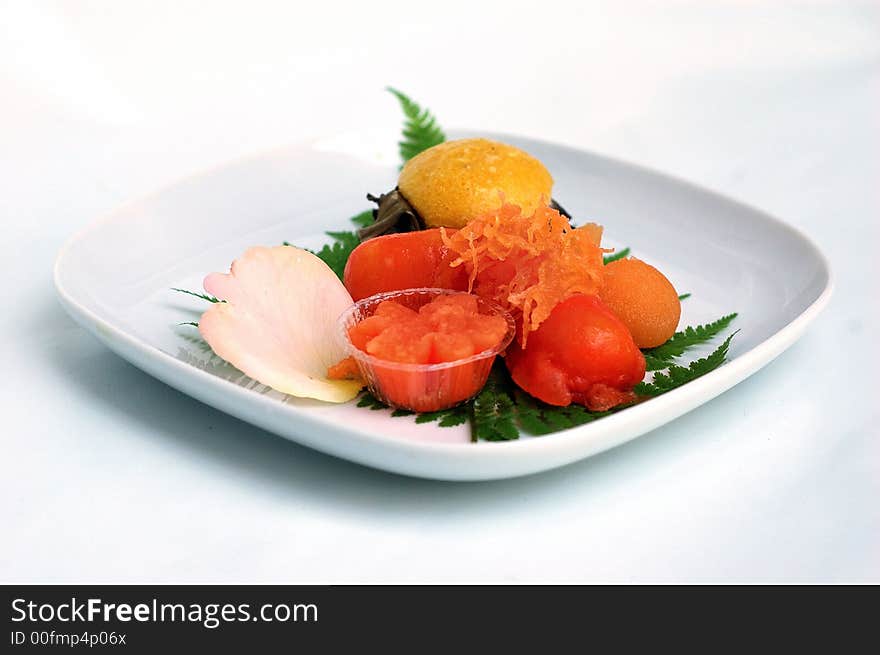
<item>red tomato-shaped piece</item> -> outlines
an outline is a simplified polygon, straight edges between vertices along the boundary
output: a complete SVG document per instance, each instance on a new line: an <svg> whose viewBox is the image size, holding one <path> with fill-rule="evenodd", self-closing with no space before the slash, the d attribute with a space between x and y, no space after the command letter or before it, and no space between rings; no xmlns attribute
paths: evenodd
<svg viewBox="0 0 880 655"><path fill-rule="evenodd" d="M534 331L529 333L525 350L515 341L507 353L506 363L514 381L529 394L549 404L563 406L573 403L582 404L594 411L603 411L622 403L636 400L631 388L645 376L645 358L635 344L626 326L596 296L574 295L556 306L546 320Z"/></svg>
<svg viewBox="0 0 880 655"><path fill-rule="evenodd" d="M453 268L449 265L458 255L450 252L443 242L439 228L381 236L363 242L352 251L344 271L344 284L354 300L357 301L377 293L420 287L431 287L463 291L468 289L468 273L463 266ZM456 230L447 230L448 235Z"/></svg>

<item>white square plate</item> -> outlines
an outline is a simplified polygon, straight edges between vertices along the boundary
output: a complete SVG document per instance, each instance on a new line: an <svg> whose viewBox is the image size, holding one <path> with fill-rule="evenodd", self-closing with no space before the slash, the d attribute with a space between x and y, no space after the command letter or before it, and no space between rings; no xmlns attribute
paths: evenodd
<svg viewBox="0 0 880 655"><path fill-rule="evenodd" d="M495 135L541 158L556 180L554 195L579 222L595 221L604 225L607 244L632 247L634 254L658 266L681 292L693 293L683 304L682 326L706 322L735 311L739 312L728 364L676 390L596 422L551 435L502 443L470 443L467 427L451 428L415 424L410 417L392 418L387 412L288 397L261 386L212 355L193 328L176 324L197 319L204 303L170 291L171 286L199 290L206 272L227 271L230 263L250 245L276 245L285 240L310 248L327 241L324 230L352 228L347 218L367 208L365 194L385 191L397 183L396 133L363 132L324 139L229 164L181 181L146 198L129 203L70 239L56 260L55 282L61 301L71 316L118 354L159 379L212 406L309 447L384 470L447 481L497 479L540 472L593 455L645 433L706 402L758 370L796 341L829 300L832 288L829 266L819 250L799 231L759 211L672 178L625 163L562 146L521 138Z"/></svg>

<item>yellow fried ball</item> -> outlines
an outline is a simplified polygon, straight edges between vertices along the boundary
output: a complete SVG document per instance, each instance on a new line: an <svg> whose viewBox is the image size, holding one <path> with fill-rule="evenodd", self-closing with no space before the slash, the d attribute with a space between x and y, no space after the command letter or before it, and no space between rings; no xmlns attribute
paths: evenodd
<svg viewBox="0 0 880 655"><path fill-rule="evenodd" d="M400 192L424 220L428 227L463 227L470 219L500 207L503 201L520 206L524 215L531 215L539 206L550 202L553 179L542 163L524 151L509 145L481 138L448 141L424 151L407 162L401 172L398 185Z"/></svg>
<svg viewBox="0 0 880 655"><path fill-rule="evenodd" d="M656 347L666 342L675 332L679 323L681 307L677 292L668 279L654 267L636 258L627 258L610 263L604 267L604 280L599 297L621 320L628 328L638 348Z"/></svg>

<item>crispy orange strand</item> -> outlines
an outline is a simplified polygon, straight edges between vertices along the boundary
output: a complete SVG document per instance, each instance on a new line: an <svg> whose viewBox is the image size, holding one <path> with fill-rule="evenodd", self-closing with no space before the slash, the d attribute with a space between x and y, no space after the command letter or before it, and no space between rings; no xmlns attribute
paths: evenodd
<svg viewBox="0 0 880 655"><path fill-rule="evenodd" d="M441 229L441 235L445 245L458 256L450 265L454 267L464 265L470 267L470 289L488 296L522 319L521 344L525 346L528 333L538 328L557 304L578 293L597 294L601 286L603 267L601 242L602 226L591 223L573 230L564 216L547 206L540 207L532 216L523 216L519 206L504 203L500 208L476 218L451 236ZM508 260L516 266L509 279L493 279L494 286L487 290L479 285L480 275L493 265Z"/></svg>

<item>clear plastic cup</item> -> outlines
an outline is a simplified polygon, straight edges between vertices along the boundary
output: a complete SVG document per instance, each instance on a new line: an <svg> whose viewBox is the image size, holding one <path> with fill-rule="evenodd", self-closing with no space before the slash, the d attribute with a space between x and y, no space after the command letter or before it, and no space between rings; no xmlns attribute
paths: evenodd
<svg viewBox="0 0 880 655"><path fill-rule="evenodd" d="M433 288L416 288L377 294L356 302L339 317L338 326L347 352L355 361L371 393L378 399L392 407L421 412L436 411L454 406L475 396L485 384L496 356L504 351L512 340L515 333L515 324L510 314L496 304L477 297L478 311L482 314L500 315L505 318L509 329L495 347L462 359L434 364L401 363L380 359L353 346L348 333L350 328L373 314L380 303L387 300L393 300L415 311L440 295L468 295L464 292Z"/></svg>

